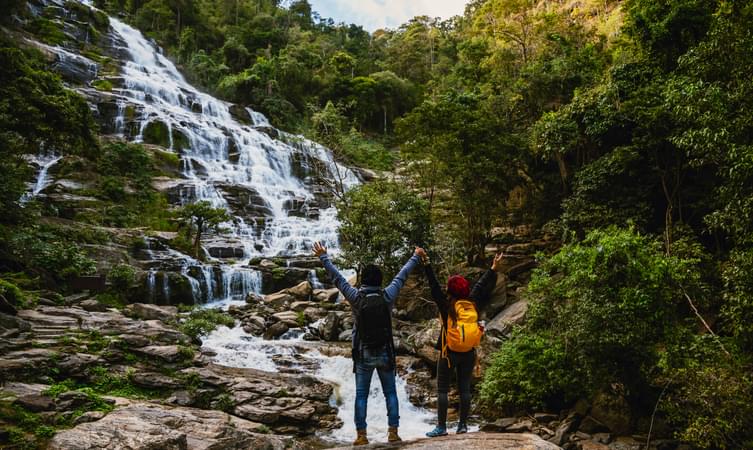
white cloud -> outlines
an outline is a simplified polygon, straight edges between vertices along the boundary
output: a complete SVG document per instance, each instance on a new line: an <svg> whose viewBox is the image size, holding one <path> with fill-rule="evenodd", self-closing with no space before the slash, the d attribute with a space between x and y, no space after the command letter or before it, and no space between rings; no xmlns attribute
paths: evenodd
<svg viewBox="0 0 753 450"><path fill-rule="evenodd" d="M337 22L355 23L370 31L385 27L396 28L410 19L419 15L427 15L431 17L440 17L444 19L463 13L467 0L309 0L312 5L313 10L318 12L324 18L331 17Z"/></svg>

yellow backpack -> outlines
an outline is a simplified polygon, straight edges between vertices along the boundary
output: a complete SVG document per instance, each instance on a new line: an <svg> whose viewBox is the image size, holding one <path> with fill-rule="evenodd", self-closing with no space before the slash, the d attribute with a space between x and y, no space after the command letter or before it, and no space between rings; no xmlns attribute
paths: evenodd
<svg viewBox="0 0 753 450"><path fill-rule="evenodd" d="M472 350L479 345L483 332L478 322L478 314L476 309L474 303L468 300L457 300L454 304L457 320L453 322L452 318L448 315L447 322L445 327L446 331L442 348L442 355L447 357L447 349L457 352L467 352Z"/></svg>

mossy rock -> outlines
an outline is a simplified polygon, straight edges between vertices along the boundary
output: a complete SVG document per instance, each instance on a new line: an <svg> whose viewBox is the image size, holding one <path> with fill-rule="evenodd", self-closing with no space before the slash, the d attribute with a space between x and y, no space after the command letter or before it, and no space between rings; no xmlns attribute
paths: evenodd
<svg viewBox="0 0 753 450"><path fill-rule="evenodd" d="M169 130L165 123L158 121L154 121L147 124L143 132L143 139L145 143L156 145L163 147L168 148L170 143Z"/></svg>
<svg viewBox="0 0 753 450"><path fill-rule="evenodd" d="M104 79L100 79L96 80L91 83L92 87L93 87L99 91L110 92L112 91L113 87L112 83L108 80Z"/></svg>
<svg viewBox="0 0 753 450"><path fill-rule="evenodd" d="M189 140L184 134L177 130L170 130L166 124L160 121L153 121L146 126L143 132L143 139L145 143L160 146L166 148L170 148L171 136L172 133L172 148L180 149L189 147Z"/></svg>
<svg viewBox="0 0 753 450"><path fill-rule="evenodd" d="M61 22L42 18L37 18L29 24L28 28L31 33L38 37L44 42L50 45L61 45L67 40L67 36L63 31Z"/></svg>

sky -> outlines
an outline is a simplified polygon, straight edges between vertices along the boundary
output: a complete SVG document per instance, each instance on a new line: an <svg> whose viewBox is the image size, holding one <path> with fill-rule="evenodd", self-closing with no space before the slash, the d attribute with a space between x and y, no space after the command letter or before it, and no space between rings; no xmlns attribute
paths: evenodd
<svg viewBox="0 0 753 450"><path fill-rule="evenodd" d="M308 0L314 11L319 13L322 18L332 17L336 22L354 23L362 26L370 32L380 28L396 28L410 19L419 15L427 15L431 17L440 17L444 19L463 13L467 0Z"/></svg>

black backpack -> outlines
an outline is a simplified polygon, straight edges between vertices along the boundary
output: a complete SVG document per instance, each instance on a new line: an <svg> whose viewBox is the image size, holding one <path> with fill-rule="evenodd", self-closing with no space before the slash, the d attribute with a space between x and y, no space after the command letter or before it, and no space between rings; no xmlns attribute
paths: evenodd
<svg viewBox="0 0 753 450"><path fill-rule="evenodd" d="M373 292L360 292L358 301L356 315L358 326L358 337L362 346L372 349L378 349L390 344L392 334L391 327L391 316L388 305L383 296L383 292L381 290Z"/></svg>

